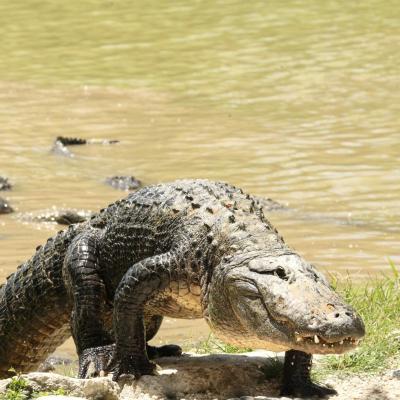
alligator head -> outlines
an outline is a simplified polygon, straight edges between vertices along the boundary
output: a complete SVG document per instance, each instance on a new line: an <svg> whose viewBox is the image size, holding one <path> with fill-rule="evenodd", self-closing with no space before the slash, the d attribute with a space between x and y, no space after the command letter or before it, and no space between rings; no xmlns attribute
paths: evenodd
<svg viewBox="0 0 400 400"><path fill-rule="evenodd" d="M310 353L342 353L353 349L364 335L365 331L363 322L357 314L330 286L322 274L296 254L286 254L278 256L243 257L240 261L235 256L220 269L216 277L210 284L206 314L206 318L214 332L225 341L247 347L271 349L277 351L292 349Z"/></svg>

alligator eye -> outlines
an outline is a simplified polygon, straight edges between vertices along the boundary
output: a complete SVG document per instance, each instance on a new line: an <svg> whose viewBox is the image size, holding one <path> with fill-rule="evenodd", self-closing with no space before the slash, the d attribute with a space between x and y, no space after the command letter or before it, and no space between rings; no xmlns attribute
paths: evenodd
<svg viewBox="0 0 400 400"><path fill-rule="evenodd" d="M287 276L284 268L280 267L279 267L274 271L274 275L278 277L283 280L287 281L288 280L288 276Z"/></svg>

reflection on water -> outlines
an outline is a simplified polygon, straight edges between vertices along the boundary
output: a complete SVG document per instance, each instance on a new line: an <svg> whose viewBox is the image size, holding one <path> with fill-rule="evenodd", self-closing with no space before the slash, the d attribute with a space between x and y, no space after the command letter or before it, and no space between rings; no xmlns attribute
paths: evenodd
<svg viewBox="0 0 400 400"><path fill-rule="evenodd" d="M400 171L398 164L400 148L399 32L397 28L400 10L393 1L368 0L361 3L339 1L293 1L289 3L256 1L126 2L121 0L55 2L27 0L0 3L0 175L8 176L15 186L12 192L1 192L19 212L36 211L54 206L96 210L124 195L102 183L110 175L134 175L146 184L186 177L199 177L229 181L253 193L269 197L288 205L288 210L271 213L270 218L290 244L322 269L363 278L387 267L388 256L399 264ZM12 215L0 215L0 282L33 252L35 248L57 229L22 224ZM122 142L114 146L86 146L74 148L76 157L71 159L53 156L48 149L57 135L117 139Z"/></svg>

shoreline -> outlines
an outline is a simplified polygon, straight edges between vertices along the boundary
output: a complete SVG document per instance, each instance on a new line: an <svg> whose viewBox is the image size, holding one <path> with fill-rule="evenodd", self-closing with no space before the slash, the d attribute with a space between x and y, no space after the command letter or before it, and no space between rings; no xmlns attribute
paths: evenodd
<svg viewBox="0 0 400 400"><path fill-rule="evenodd" d="M181 357L162 358L156 361L159 367L155 376L143 376L138 380L128 377L120 379L118 383L112 381L110 376L106 377L86 379L78 379L54 373L35 372L20 375L15 378L0 380L0 400L26 400L48 396L61 396L63 400L69 397L73 400L78 397L90 400L102 399L113 400L126 400L134 398L141 400L204 400L225 399L258 400L279 399L284 400L289 398L279 396L280 378L276 360L283 357L270 356L274 353L262 351L240 354L186 354ZM329 397L330 400L394 400L400 398L400 378L393 374L399 360L397 359L390 364L394 367L377 373L363 374L333 374L325 378L321 383L334 387L339 394ZM10 394L10 385L11 381L20 382L15 386L21 390ZM315 364L318 370L319 359Z"/></svg>

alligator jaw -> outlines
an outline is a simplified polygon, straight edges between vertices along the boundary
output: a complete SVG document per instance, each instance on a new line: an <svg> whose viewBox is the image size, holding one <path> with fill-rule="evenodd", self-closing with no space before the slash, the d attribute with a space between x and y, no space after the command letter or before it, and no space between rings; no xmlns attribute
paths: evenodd
<svg viewBox="0 0 400 400"><path fill-rule="evenodd" d="M302 334L297 332L296 331L294 336L295 342L294 349L310 353L325 354L338 354L346 352L352 350L358 346L362 339L352 336L345 337L332 339L333 338L326 338L321 335Z"/></svg>

